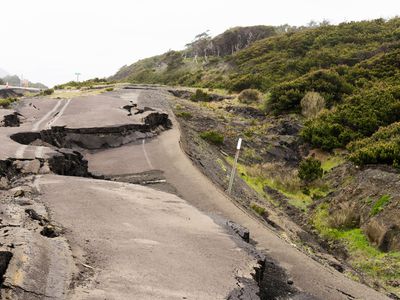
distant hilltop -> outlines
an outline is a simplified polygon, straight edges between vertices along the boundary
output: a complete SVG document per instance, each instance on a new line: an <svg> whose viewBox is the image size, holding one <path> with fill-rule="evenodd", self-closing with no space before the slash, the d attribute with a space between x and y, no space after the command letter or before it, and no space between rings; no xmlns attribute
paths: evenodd
<svg viewBox="0 0 400 300"><path fill-rule="evenodd" d="M35 88L43 89L47 89L47 86L41 83L33 83L26 79L21 80L19 76L15 75L11 75L6 71L0 68L0 84L3 83L7 83L11 86L21 86Z"/></svg>

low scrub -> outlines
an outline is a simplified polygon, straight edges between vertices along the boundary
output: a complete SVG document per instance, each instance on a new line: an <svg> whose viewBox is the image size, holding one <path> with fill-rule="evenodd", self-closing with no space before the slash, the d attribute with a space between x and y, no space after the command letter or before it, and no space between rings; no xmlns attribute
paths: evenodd
<svg viewBox="0 0 400 300"><path fill-rule="evenodd" d="M332 110L323 112L316 118L306 122L305 127L301 133L304 139L315 147L325 150L331 150L335 148L344 148L350 142L358 140L372 135L382 126L386 126L400 120L400 88L396 86L384 86L375 87L361 92L347 99L344 103L339 105Z"/></svg>
<svg viewBox="0 0 400 300"><path fill-rule="evenodd" d="M249 104L256 103L260 102L261 98L261 95L259 91L255 89L245 89L239 94L238 98L241 103Z"/></svg>
<svg viewBox="0 0 400 300"><path fill-rule="evenodd" d="M46 89L42 91L41 94L46 96L51 95L54 93L54 89Z"/></svg>
<svg viewBox="0 0 400 300"><path fill-rule="evenodd" d="M338 229L349 229L356 228L359 226L360 220L360 216L355 205L349 204L351 203L346 202L341 205L339 209L335 210L329 217L328 222L330 226L330 227Z"/></svg>
<svg viewBox="0 0 400 300"><path fill-rule="evenodd" d="M0 99L0 107L7 108L14 102L18 100L15 98L8 98L6 99Z"/></svg>
<svg viewBox="0 0 400 300"><path fill-rule="evenodd" d="M385 206L389 204L391 200L391 196L387 194L384 194L386 195L381 196L374 204L371 209L370 215L373 216L377 215L380 212L385 208Z"/></svg>
<svg viewBox="0 0 400 300"><path fill-rule="evenodd" d="M396 122L386 127L381 128L369 138L365 138L358 141L353 142L348 145L348 148L351 152L349 156L350 160L359 165L372 164L384 164L391 165L397 168L400 168L400 122Z"/></svg>
<svg viewBox="0 0 400 300"><path fill-rule="evenodd" d="M204 101L205 102L210 101L210 95L202 90L201 89L197 89L195 93L192 95L190 99L195 102L200 102Z"/></svg>
<svg viewBox="0 0 400 300"><path fill-rule="evenodd" d="M312 157L304 159L301 163L300 162L298 175L300 179L307 183L313 182L314 181L322 177L323 173L323 170L321 166L321 162L313 157Z"/></svg>
<svg viewBox="0 0 400 300"><path fill-rule="evenodd" d="M215 145L222 145L224 141L224 137L221 133L211 130L209 131L205 131L200 134L200 137L205 140Z"/></svg>
<svg viewBox="0 0 400 300"><path fill-rule="evenodd" d="M258 205L254 203L252 204L251 205L251 209L257 213L258 215L262 216L266 213L266 209L265 208Z"/></svg>
<svg viewBox="0 0 400 300"><path fill-rule="evenodd" d="M291 112L300 112L301 108L301 100L304 98L308 91L318 92L326 101L327 106L330 107L334 104L341 102L344 96L350 94L352 91L352 86L345 81L336 71L330 70L320 70L315 72L308 74L293 81L280 84L274 87L271 91L271 96L269 102L269 110L276 114Z"/></svg>

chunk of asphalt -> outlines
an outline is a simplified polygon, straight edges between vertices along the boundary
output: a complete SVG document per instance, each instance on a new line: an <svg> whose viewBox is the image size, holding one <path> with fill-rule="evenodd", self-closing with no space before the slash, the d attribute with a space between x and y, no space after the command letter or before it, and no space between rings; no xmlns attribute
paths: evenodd
<svg viewBox="0 0 400 300"><path fill-rule="evenodd" d="M248 229L232 221L228 221L227 220L226 225L230 228L246 242L249 243L250 241L250 233Z"/></svg>

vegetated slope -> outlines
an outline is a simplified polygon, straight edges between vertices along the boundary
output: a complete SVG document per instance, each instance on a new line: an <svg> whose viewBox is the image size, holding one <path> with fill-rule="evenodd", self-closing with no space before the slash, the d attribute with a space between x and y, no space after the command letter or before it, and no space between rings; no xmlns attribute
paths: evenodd
<svg viewBox="0 0 400 300"><path fill-rule="evenodd" d="M340 147L345 148L350 141L370 136L381 126L385 126L400 120L399 104L400 92L396 86L400 79L400 18L395 18L390 20L379 19L370 21L343 23L336 26L324 24L316 27L274 27L262 26L232 29L212 39L206 35L201 35L183 51L173 51L157 56L142 60L130 66L123 67L112 79L141 83L154 83L228 89L232 91L239 91L249 88L255 88L269 94L267 110L274 114L299 113L302 109L300 103L307 92L314 91L322 95L325 100L327 110L315 119L309 120L303 133L304 139L316 147L328 150Z"/></svg>

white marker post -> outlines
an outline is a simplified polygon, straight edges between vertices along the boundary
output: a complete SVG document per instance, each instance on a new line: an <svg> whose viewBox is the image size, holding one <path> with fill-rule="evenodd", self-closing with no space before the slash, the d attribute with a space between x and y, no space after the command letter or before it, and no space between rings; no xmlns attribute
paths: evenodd
<svg viewBox="0 0 400 300"><path fill-rule="evenodd" d="M229 195L231 194L234 180L235 175L240 151L241 148L242 138L239 138L236 149L237 149L234 162L231 173L228 189L227 191Z"/></svg>

